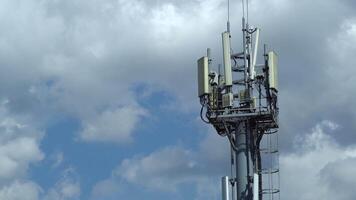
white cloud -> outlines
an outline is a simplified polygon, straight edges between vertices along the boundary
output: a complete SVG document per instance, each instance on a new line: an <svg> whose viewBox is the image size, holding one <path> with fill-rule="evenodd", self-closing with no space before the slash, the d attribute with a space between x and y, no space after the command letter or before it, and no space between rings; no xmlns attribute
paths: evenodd
<svg viewBox="0 0 356 200"><path fill-rule="evenodd" d="M43 159L43 154L39 148L37 141L33 138L21 137L8 142L0 146L0 179L9 179L23 175L24 175L27 170L29 164Z"/></svg>
<svg viewBox="0 0 356 200"><path fill-rule="evenodd" d="M156 151L146 156L137 156L133 158L123 160L119 166L114 172L114 175L123 179L130 183L142 185L149 188L154 188L160 190L176 191L181 184L204 182L210 180L209 176L214 177L218 177L228 169L228 166L222 168L221 163L228 164L229 153L226 138L222 138L210 130L209 133L201 142L198 150L188 150L180 146L171 146Z"/></svg>
<svg viewBox="0 0 356 200"><path fill-rule="evenodd" d="M119 166L113 171L111 177L98 183L93 189L92 194L92 198L98 197L109 196L113 198L122 195L126 188L121 186L125 183L136 185L155 191L166 192L180 192L179 188L183 185L190 184L194 185L198 191L194 199L220 198L219 187L215 186L219 184L221 176L228 171L229 153L226 139L219 136L210 129L209 133L201 142L196 150L188 150L179 145L175 146L170 146L153 152L147 155L138 155L132 158L123 160Z"/></svg>
<svg viewBox="0 0 356 200"><path fill-rule="evenodd" d="M124 143L132 141L132 134L139 122L141 117L146 116L147 112L141 108L131 106L129 107L123 107L113 110L107 110L102 113L97 117L83 122L84 126L83 130L80 134L81 139L88 141L102 141L109 142Z"/></svg>
<svg viewBox="0 0 356 200"><path fill-rule="evenodd" d="M0 199L3 200L79 200L81 192L80 185L76 174L74 168L68 168L64 171L60 180L56 182L54 186L47 191L45 191L36 183L32 181L19 178L13 178L13 180L8 182L9 183L3 184L0 188Z"/></svg>
<svg viewBox="0 0 356 200"><path fill-rule="evenodd" d="M25 175L30 164L35 163L42 160L44 156L43 152L39 149L39 143L41 140L43 133L37 130L28 118L24 116L12 115L8 112L7 107L8 101L4 101L0 106L0 175L0 184L14 179L23 177Z"/></svg>
<svg viewBox="0 0 356 200"><path fill-rule="evenodd" d="M0 92L11 100L11 108L17 112L27 111L49 117L59 113L72 115L84 123L89 123L88 119L102 118L103 108L114 108L137 103L135 92L132 88L133 84L142 83L147 84L156 91L166 91L174 97L170 107L180 111L196 111L198 103L196 96L196 80L195 68L196 58L204 54L206 47L213 47L214 65L219 63L220 41L219 33L225 28L226 10L226 1L219 0L199 1L149 1L131 0L109 1L98 4L96 0L82 1L46 1L39 3L33 0L22 2L4 0L0 25L7 31L3 32L0 42L0 65L5 75L0 75ZM281 80L284 85L281 89L281 116L282 126L297 130L300 124L308 124L304 119L309 118L317 119L314 114L323 111L328 112L330 106L335 107L341 104L348 104L353 95L349 92L353 78L342 73L339 79L332 79L324 73L330 60L324 58L335 58L334 54L330 55L324 52L329 47L341 52L353 52L352 46L348 45L344 48L344 42L328 45L327 39L333 36L340 30L340 37L335 38L348 40L353 33L352 28L347 32L343 31L345 26L338 27L343 21L351 16L348 5L334 0L326 1L317 0L312 3L308 1L268 0L268 1L251 1L251 21L263 25L263 39L281 53ZM231 17L233 24L233 42L240 41L240 22L241 10L238 2L231 2L234 9ZM331 65L338 69L344 66L353 66L353 62L345 63L351 56L346 59L338 59ZM317 101L312 105L299 98L301 96L323 100ZM308 37L300 37L304 30L317 30L308 32ZM303 78L295 79L289 74L303 74ZM294 107L305 107L305 112L298 112ZM340 71L350 71L348 70L331 70L330 74L336 74ZM324 101L331 96L335 96L336 101ZM271 15L265 16L261 10L267 11ZM313 90L309 89L310 83L314 86ZM321 79L329 81L326 85ZM332 85L336 82L338 86Z"/></svg>
<svg viewBox="0 0 356 200"><path fill-rule="evenodd" d="M224 29L225 13L224 1L219 0L201 1L161 1L152 6L146 1L132 0L109 1L98 4L96 0L80 1L19 1L3 0L0 9L0 25L3 31L0 38L0 64L2 73L0 75L0 95L9 99L9 111L1 115L0 128L0 182L24 175L29 165L42 159L44 155L38 147L41 137L39 131L31 125L40 123L44 128L47 124L43 118L50 118L59 113L72 115L84 124L79 136L86 141L111 141L122 143L130 141L136 125L140 124L143 114L140 107L129 107L137 104L136 95L131 86L137 83L147 84L155 90L166 90L178 100L171 105L174 109L192 111L198 103L195 91L195 66L196 58L205 53L205 47L213 47L213 53L220 51L219 33ZM356 101L354 93L354 59L355 24L354 20L345 19L350 17L349 10L345 4L335 1L307 1L271 0L269 1L252 1L251 19L265 25L263 31L269 43L281 52L281 79L284 83L281 92L281 125L290 129L301 126L307 127L326 113L342 121L335 113L348 114L352 127L355 110L351 105ZM169 147L144 156L128 159L126 162L143 169L143 172L125 167L123 162L121 170L130 172L133 176L124 178L133 183L139 182L137 177L141 175L149 179L144 185L157 178L158 187L168 180L168 174L176 170L175 166L165 163L159 164L160 158L170 160L191 174L200 171L215 174L221 164L224 150L211 148L207 141L199 150L187 150L182 147ZM300 148L309 150L286 155L285 160L289 158L301 159L307 168L312 168L308 174L313 177L318 173L311 165L315 159L322 159L316 165L318 169L323 168L331 174L338 174L340 166L332 160L338 154L352 154L352 150L345 150L323 133L300 139L305 143ZM167 184L167 188L173 188L182 183L193 182L204 177L199 175L197 179L193 180L184 176L178 178L171 184ZM167 174L160 174L152 168L152 161L157 161L157 167L165 170ZM332 137L339 138L346 133L350 133L346 140L353 141L353 131L345 131L341 134ZM240 11L234 13L234 24L239 24ZM24 113L32 115L33 121L17 116ZM207 169L193 161L202 160L205 165L214 166ZM300 167L298 173L304 173L303 166L296 163L292 167ZM344 158L339 163L348 163L351 158ZM312 177L310 183L313 184L319 181ZM177 156L178 160L172 160L170 154ZM266 9L270 15L265 15L262 10ZM14 148L17 144L26 148ZM326 125L320 125L323 132ZM148 173L157 174L156 178ZM237 25L232 28L241 29ZM234 39L239 39L238 34ZM325 162L331 162L329 166Z"/></svg>
<svg viewBox="0 0 356 200"><path fill-rule="evenodd" d="M350 170L350 165L355 162L356 156L356 147L344 147L335 142L326 132L335 130L336 126L334 122L325 121L316 125L311 132L301 139L299 139L295 146L296 152L282 155L280 159L281 177L281 194L283 199L298 200L303 199L301 200L323 199L327 200L338 199L353 199L356 197L353 191L349 190L350 187L355 188L356 186L356 178Z"/></svg>
<svg viewBox="0 0 356 200"><path fill-rule="evenodd" d="M28 181L24 181L16 180L10 184L0 188L0 199L3 200L39 200L40 193L41 191L40 187L36 184L32 182Z"/></svg>
<svg viewBox="0 0 356 200"><path fill-rule="evenodd" d="M98 5L96 1L47 1L40 3L30 0L25 3L9 1L4 1L4 18L12 22L10 23L3 19L0 23L9 32L4 32L0 45L4 53L0 55L10 68L4 68L16 79L2 78L9 88L15 87L15 81L26 83L13 94L7 91L11 98L21 98L20 90L27 90L32 87L39 87L45 85L46 81L53 81L41 95L30 94L27 102L40 96L41 103L54 104L51 108L58 111L71 113L80 117L90 114L104 106L126 104L135 100L130 87L134 83L154 84L157 90L165 89L182 99L188 100L197 95L185 94L191 86L191 82L195 82L194 69L196 53L190 53L193 42L201 46L208 40L207 28L216 30L217 21L224 18L220 8L221 1L212 0L203 2L197 1L175 2L163 1L153 6L144 1L134 0L109 1ZM198 52L205 52L197 47L192 48ZM24 59L9 59L20 57L26 55ZM211 17L210 12L214 12L215 17ZM20 30L29 30L24 33Z"/></svg>
<svg viewBox="0 0 356 200"><path fill-rule="evenodd" d="M27 174L28 169L31 164L37 163L44 159L44 154L41 150L39 145L43 135L43 133L36 128L36 123L33 123L31 118L25 115L15 115L8 111L9 100L4 100L0 105L0 200L38 200L42 190L36 183L25 179Z"/></svg>
<svg viewBox="0 0 356 200"><path fill-rule="evenodd" d="M200 144L199 150L194 151L185 149L181 146L172 146L161 149L144 156L136 156L132 158L124 160L113 173L113 176L105 180L93 189L97 192L100 188L101 195L108 193L114 196L119 194L113 192L115 187L120 190L118 183L124 180L128 183L159 191L179 191L180 185L193 184L196 190L196 199L202 199L219 198L220 194L220 177L229 174L229 152L225 138L220 138L211 132ZM353 174L354 165L356 161L356 146L343 147L334 140L332 136L336 130L341 129L339 125L331 121L325 120L315 125L308 133L295 137L294 150L296 151L282 154L280 159L281 181L281 198L293 200L301 200L323 199L327 200L338 199L344 200L356 198L351 188L356 188L356 178ZM107 184L111 186L109 192L104 190L102 186Z"/></svg>
<svg viewBox="0 0 356 200"><path fill-rule="evenodd" d="M215 22L223 15L219 8L221 1L188 1L184 3L172 1L163 1L158 4L137 0L108 1L100 4L95 1L46 1L39 3L35 1L18 2L6 0L2 10L3 19L0 23L4 30L0 42L0 66L7 74L0 77L0 92L10 100L9 106L12 112L23 112L32 114L38 121L46 123L46 119L62 114L73 117L82 122L83 132L78 136L87 141L115 141L120 143L129 140L134 125L141 121L141 115L130 105L138 105L134 88L135 84L144 84L156 91L166 91L177 100L169 106L177 110L187 109L197 104L195 97L195 76L193 76L196 55L191 53L193 42L202 45L208 39L207 28L216 30ZM112 123L124 109L117 109L118 107L134 109L134 113L127 116L134 121L124 120L120 126ZM210 13L214 11L216 17L211 18ZM196 23L201 24L198 29Z"/></svg>
<svg viewBox="0 0 356 200"><path fill-rule="evenodd" d="M354 151L353 155L345 159L340 159L334 162L329 163L321 170L320 174L321 180L326 186L327 190L329 194L328 195L332 194L335 195L335 198L343 200L354 199L356 198L356 195L354 190L356 186L356 177L355 173L356 157L356 151ZM331 199L330 197L329 195L329 199Z"/></svg>
<svg viewBox="0 0 356 200"><path fill-rule="evenodd" d="M91 196L91 199L95 200L104 199L117 199L117 195L119 195L121 191L120 184L116 181L111 179L107 179L99 182L94 185Z"/></svg>
<svg viewBox="0 0 356 200"><path fill-rule="evenodd" d="M157 189L168 190L175 190L179 183L188 182L194 181L202 175L199 172L200 165L194 157L193 153L189 151L179 147L169 147L153 153L145 157L129 159L124 160L121 164L119 168L115 173L123 178L129 182L137 184L142 184L147 187L152 187Z"/></svg>
<svg viewBox="0 0 356 200"><path fill-rule="evenodd" d="M36 127L37 123L33 123L31 118L29 116L10 113L8 107L9 101L5 100L0 103L0 200L39 200L44 198L47 200L77 200L80 196L80 185L72 168L66 169L61 179L57 182L55 186L48 191L43 191L41 187L36 183L27 179L28 171L31 164L38 163L44 159L44 154L40 148L40 143L43 137L44 133L40 131ZM63 153L60 152L56 154L54 166L57 166L61 164L63 160Z"/></svg>
<svg viewBox="0 0 356 200"><path fill-rule="evenodd" d="M53 187L49 189L43 199L46 200L79 200L80 198L81 192L80 183L77 177L75 170L73 168L69 168L64 171L64 172L62 177Z"/></svg>
<svg viewBox="0 0 356 200"><path fill-rule="evenodd" d="M327 89L325 93L323 93L321 97L324 98L332 96L336 97L332 101L320 102L326 106L330 106L330 104L346 105L350 104L356 100L356 93L351 92L354 88L354 84L356 80L355 76L356 70L354 67L356 65L356 61L353 57L356 47L353 45L356 41L356 18L354 19L348 19L343 21L340 26L340 31L335 35L329 38L327 43L329 52L328 50L329 55L333 57L326 66L325 70L328 77L325 84L326 84ZM354 117L356 114L356 109L353 107L349 107L348 110L352 112Z"/></svg>

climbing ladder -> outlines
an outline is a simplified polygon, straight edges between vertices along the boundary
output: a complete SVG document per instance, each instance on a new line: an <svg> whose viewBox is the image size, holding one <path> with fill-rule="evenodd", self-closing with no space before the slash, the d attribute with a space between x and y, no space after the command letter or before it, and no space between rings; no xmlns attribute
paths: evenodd
<svg viewBox="0 0 356 200"><path fill-rule="evenodd" d="M279 161L278 138L278 133L276 130L272 130L265 134L260 144L260 151L262 159L262 167L260 171L263 182L262 187L259 192L262 193L262 200L280 200L280 178Z"/></svg>

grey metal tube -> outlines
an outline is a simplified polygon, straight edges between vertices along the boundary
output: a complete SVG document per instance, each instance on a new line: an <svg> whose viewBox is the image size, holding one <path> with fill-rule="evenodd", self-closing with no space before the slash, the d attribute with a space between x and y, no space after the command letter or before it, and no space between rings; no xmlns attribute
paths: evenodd
<svg viewBox="0 0 356 200"><path fill-rule="evenodd" d="M254 181L253 186L253 200L259 200L259 175L256 173L254 173L253 180Z"/></svg>
<svg viewBox="0 0 356 200"><path fill-rule="evenodd" d="M238 163L236 168L237 186L237 200L252 200L252 188L249 180L250 178L250 174L253 170L250 168L252 167L250 161L252 160L249 148L248 149L247 138L247 134L249 134L248 124L247 120L243 122L239 123L238 127L236 127L236 145L237 149L236 156L237 163Z"/></svg>
<svg viewBox="0 0 356 200"><path fill-rule="evenodd" d="M223 178L222 176L222 200L229 200L229 178L228 176L224 176Z"/></svg>

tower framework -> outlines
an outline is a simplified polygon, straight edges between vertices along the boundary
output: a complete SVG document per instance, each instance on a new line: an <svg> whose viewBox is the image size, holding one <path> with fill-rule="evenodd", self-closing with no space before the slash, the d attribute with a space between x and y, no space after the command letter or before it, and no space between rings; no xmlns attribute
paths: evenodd
<svg viewBox="0 0 356 200"><path fill-rule="evenodd" d="M242 46L242 51L234 53L231 47L231 36L229 19L227 23L227 30L222 33L223 61L223 74L219 64L218 72L213 71L211 49L207 49L207 55L198 60L198 90L200 101L202 106L200 114L203 121L212 125L220 136L224 136L228 138L231 149L231 172L230 177L222 177L222 193L223 200L248 200L279 199L279 178L278 155L278 115L279 111L278 104L278 55L273 51L268 51L266 45L263 46L262 64L257 64L258 57L260 29L250 26L244 13L242 20L242 31L243 35Z"/></svg>

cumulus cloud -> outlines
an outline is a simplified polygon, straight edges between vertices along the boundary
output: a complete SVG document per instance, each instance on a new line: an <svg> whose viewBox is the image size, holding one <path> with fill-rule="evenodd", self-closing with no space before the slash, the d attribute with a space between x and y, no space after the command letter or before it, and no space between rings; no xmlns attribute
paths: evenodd
<svg viewBox="0 0 356 200"><path fill-rule="evenodd" d="M46 194L43 198L45 200L79 200L81 192L80 183L77 177L77 175L74 169L72 168L68 168L63 172L63 176L62 177L53 187L48 190Z"/></svg>
<svg viewBox="0 0 356 200"><path fill-rule="evenodd" d="M94 188L95 194L109 194L116 197L121 195L112 191L122 191L122 181L157 191L163 191L174 192L181 191L179 186L190 184L194 185L196 199L209 199L214 197L219 198L220 190L220 176L229 174L229 151L223 137L219 143L219 138L211 133L202 141L198 150L191 150L178 146L171 146L153 152L145 156L137 156L124 160L113 173L112 177L101 182ZM342 146L332 137L341 127L337 124L331 121L324 120L318 123L306 133L299 135L294 138L294 152L284 152L280 158L281 180L281 198L310 200L313 199L352 199L356 197L351 188L356 187L356 178L353 174L353 167L356 161L356 146ZM107 191L102 188L106 185L110 186Z"/></svg>
<svg viewBox="0 0 356 200"><path fill-rule="evenodd" d="M281 198L287 198L293 200L301 199L305 200L318 199L324 199L328 200L337 199L353 199L356 197L354 192L351 188L356 188L356 177L352 174L351 166L355 163L356 155L356 146L345 147L336 142L330 135L333 134L337 125L329 121L323 121L315 126L305 137L298 139L295 145L295 153L283 154L280 159L281 177Z"/></svg>
<svg viewBox="0 0 356 200"><path fill-rule="evenodd" d="M84 122L84 126L83 130L80 134L81 139L88 141L101 141L123 143L133 140L131 135L138 124L140 120L140 118L146 115L146 111L140 108L134 107L123 107L112 111L110 110L105 111L95 118Z"/></svg>
<svg viewBox="0 0 356 200"><path fill-rule="evenodd" d="M119 167L114 171L114 175L123 179L130 183L139 184L157 189L175 191L180 184L187 183L205 182L209 176L216 176L223 173L227 169L228 159L228 152L226 138L221 138L215 134L211 133L201 142L198 150L189 150L180 146L172 146L161 149L146 156L137 156L133 158L123 160ZM218 163L226 163L223 166Z"/></svg>
<svg viewBox="0 0 356 200"><path fill-rule="evenodd" d="M196 98L196 76L195 68L196 58L204 54L206 47L212 47L214 56L214 65L220 63L220 32L225 28L225 0L193 1L107 1L98 5L96 1L91 1L45 1L38 3L31 1L17 3L13 1L4 1L3 14L5 20L0 22L4 29L12 31L2 33L1 52L1 65L8 75L2 77L0 87L2 94L11 100L9 106L12 111L36 113L36 117L44 115L51 116L62 113L71 115L83 123L83 127L94 123L96 117L100 121L105 113L116 113L116 108L129 106L133 103L138 106L136 92L133 86L139 83L145 84L149 90L169 92L174 97L168 107L181 111L195 111L198 104ZM347 53L353 51L353 47L346 42L355 39L352 26L354 14L348 3L333 0L327 1L290 1L271 0L267 1L251 1L251 21L262 28L262 39L279 53L281 60L281 92L281 128L289 136L297 135L300 128L304 130L320 120L317 113L322 113L329 119L342 123L341 111L335 114L329 110L344 110L341 105L347 105L355 99L354 95L350 92L353 79L347 71L352 71L353 61ZM232 2L232 23L239 25L241 13L239 2ZM239 46L241 35L239 26L233 25L233 44L235 51ZM343 142L350 141L350 135L339 134ZM348 117L355 118L355 110L347 110ZM346 130L355 130L355 126L343 124ZM294 74L298 74L304 78L296 79ZM307 99L315 99L312 105ZM304 112L299 112L300 107L304 107ZM92 137L91 141L98 139L98 137ZM19 13L9 12L16 9ZM307 36L303 30L309 30ZM266 15L262 10L272 14ZM333 58L327 61L323 58ZM309 98L299 98L305 95ZM28 30L25 34L22 30Z"/></svg>
<svg viewBox="0 0 356 200"><path fill-rule="evenodd" d="M147 155L139 155L123 160L116 169L112 171L112 176L96 184L92 192L92 197L101 197L105 196L114 199L123 195L126 188L125 184L135 185L155 191L166 192L178 194L184 185L192 185L196 189L195 199L220 198L219 187L215 186L219 184L221 175L228 171L229 156L229 150L225 139L210 131L210 134L205 137L199 144L197 149L193 149L185 148L180 145L166 147L153 152Z"/></svg>
<svg viewBox="0 0 356 200"><path fill-rule="evenodd" d="M226 0L194 1L156 1L124 0L99 2L95 0L81 1L37 1L33 0L23 1L2 0L0 10L0 25L3 30L0 35L0 68L4 73L0 73L0 97L8 100L6 111L0 111L0 172L0 182L7 182L7 187L26 184L22 182L10 182L15 177L22 177L30 165L43 159L44 154L39 147L42 135L35 126L47 127L47 119L62 115L70 116L80 121L83 129L77 134L83 141L113 141L120 144L132 140L136 125L140 125L145 115L145 109L138 103L136 85L143 84L153 91L166 91L174 97L173 102L169 107L179 111L197 112L195 59L205 53L205 47L213 47L214 64L218 64L221 56L217 54L221 49L220 33L225 27ZM307 0L294 1L288 0L251 0L250 21L262 28L262 38L280 54L280 81L281 133L284 149L292 151L290 139L297 135L308 135L299 139L310 146L300 145L301 151L283 155L281 160L286 170L299 166L298 173L305 173L302 166L292 161L298 159L311 169L306 178L311 177L310 184L319 183L316 175L329 174L324 176L324 183L341 177L340 184L354 184L338 169L351 170L352 156L337 160L336 155L351 152L354 139L356 112L352 106L356 99L353 86L355 81L354 70L355 13L353 1L319 0L311 2ZM215 144L212 140L204 140L198 149L179 147L167 147L145 155L126 159L114 173L129 183L147 185L151 183L156 187L171 190L184 183L199 182L207 174L221 174L221 164L225 150L209 147ZM232 4L232 23L234 51L240 43L240 20L241 12L235 0ZM325 134L331 126L322 123L310 133L305 130L324 119L331 119L341 126L330 134ZM77 189L67 189L75 192L61 192L62 185L51 193L59 198L79 193ZM176 169L182 175L170 184L163 184ZM315 169L310 165L315 159L322 159ZM338 188L323 183L322 188L331 190ZM143 176L148 179L139 184L138 176ZM154 164L165 173L161 174L153 168ZM345 192L341 198L349 198L353 195ZM349 150L340 144L352 145ZM172 163L160 163L166 158ZM177 160L172 159L169 155L175 155ZM128 165L136 166L131 170Z"/></svg>
<svg viewBox="0 0 356 200"><path fill-rule="evenodd" d="M40 161L44 158L44 153L40 150L39 146L43 133L34 127L30 120L24 116L18 116L12 115L8 112L7 107L8 101L4 101L0 106L0 133L0 183L10 181L16 178L20 178L24 176L30 164Z"/></svg>
<svg viewBox="0 0 356 200"><path fill-rule="evenodd" d="M56 182L54 186L50 188L46 191L41 188L38 184L32 181L20 178L16 178L1 186L0 189L0 199L5 200L79 200L81 192L80 185L77 175L73 168L67 168L63 173L61 178Z"/></svg>
<svg viewBox="0 0 356 200"><path fill-rule="evenodd" d="M45 123L47 119L62 114L77 118L87 130L85 135L96 135L91 133L94 121L100 121L112 113L112 117L119 112L118 107L126 107L132 105L140 106L137 102L134 86L138 84L143 84L154 91L166 91L172 95L175 101L169 106L177 110L187 110L196 104L195 99L195 80L194 65L197 54L209 36L205 27L215 30L219 17L211 18L209 13L214 12L217 17L222 15L221 10L213 11L221 6L221 1L186 1L182 2L174 1L149 2L134 0L107 1L99 4L95 1L35 1L17 2L5 0L1 9L2 19L0 24L6 32L2 32L0 44L0 65L7 75L1 75L0 93L10 100L9 107L12 112L27 112ZM87 140L110 141L91 136ZM199 46L191 47L192 41ZM202 27L197 29L197 23ZM123 122L122 126L128 126Z"/></svg>
<svg viewBox="0 0 356 200"><path fill-rule="evenodd" d="M202 176L201 166L195 158L193 158L193 153L189 151L182 148L176 147L171 147L160 150L142 158L137 158L124 160L116 173L121 176L129 182L140 184L144 184L145 186L158 188L159 189L175 189L178 183L193 181Z"/></svg>
<svg viewBox="0 0 356 200"><path fill-rule="evenodd" d="M344 200L356 198L356 193L355 195L354 189L356 185L356 176L354 172L356 163L356 155L354 149L352 155L347 158L343 159L339 159L336 161L329 163L322 169L320 173L321 181L323 181L326 186L329 195L332 193L336 198Z"/></svg>
<svg viewBox="0 0 356 200"><path fill-rule="evenodd" d="M119 196L122 191L121 185L116 181L112 179L106 179L95 184L91 193L91 199L95 200L100 199L115 200Z"/></svg>
<svg viewBox="0 0 356 200"><path fill-rule="evenodd" d="M29 116L22 114L14 114L10 112L8 107L10 103L8 99L6 99L1 101L0 106L0 199L9 200L20 200L24 199L29 200L38 200L42 191L40 187L36 183L26 179L27 173L29 168L32 164L40 162L44 158L44 154L40 148L40 144L43 134Z"/></svg>
<svg viewBox="0 0 356 200"><path fill-rule="evenodd" d="M32 182L28 181L24 181L16 180L10 184L1 188L0 191L0 199L5 200L39 200L41 190L40 187L36 184Z"/></svg>
<svg viewBox="0 0 356 200"><path fill-rule="evenodd" d="M45 155L40 148L40 143L42 140L44 134L36 125L29 116L23 114L21 115L11 113L8 108L9 100L3 100L0 105L0 158L0 199L9 200L20 200L24 199L29 200L40 200L45 192L42 189L37 183L27 179L28 171L29 167L33 164L38 163L43 160ZM67 177L57 184L55 188L47 192L48 200L67 199L77 199L80 191L78 182L71 182ZM63 154L59 153L55 165L58 166L63 158Z"/></svg>
<svg viewBox="0 0 356 200"><path fill-rule="evenodd" d="M33 1L19 2L4 0L1 12L3 19L0 24L6 31L2 33L0 44L0 67L8 73L1 75L0 93L11 100L9 106L12 111L36 113L36 117L43 116L52 116L59 113L71 115L84 123L88 123L88 119L100 118L103 112L114 112L115 108L129 106L132 102L137 103L137 97L133 85L141 82L154 91L164 90L174 97L170 107L180 111L195 111L198 104L196 98L196 76L195 68L196 58L204 54L206 47L212 47L214 56L214 65L220 63L220 32L224 30L226 14L225 1L220 0L198 1L145 1L133 0L108 1L98 4L96 0L84 1ZM317 113L323 113L329 119L342 123L342 114L335 115L329 110L342 110L340 104L349 104L354 97L349 86L353 79L348 75L338 73L352 70L353 59L341 57L353 51L353 47L346 44L355 37L352 31L354 13L350 1L305 1L276 0L260 1L251 1L250 20L262 28L262 39L279 53L281 60L281 92L281 128L290 136L297 134L299 129L306 129L320 120ZM241 34L239 25L241 13L240 2L232 2L233 44L235 51L240 45ZM340 134L344 142L350 141L350 135ZM346 114L355 119L355 110L349 110ZM356 130L354 126L344 123L344 127L349 130ZM306 100L314 99L313 105ZM304 112L299 112L300 107L304 107ZM330 96L337 96L334 102Z"/></svg>
<svg viewBox="0 0 356 200"><path fill-rule="evenodd" d="M37 141L35 139L26 137L21 137L23 138L18 138L11 141L5 144L0 147L0 177L6 179L15 177L20 175L24 175L30 163L42 160L43 159L43 155L39 148Z"/></svg>
<svg viewBox="0 0 356 200"><path fill-rule="evenodd" d="M350 105L355 99L355 93L352 92L353 68L355 61L350 54L356 50L350 45L355 39L352 29L355 17L353 10L347 3L338 1L317 1L308 6L309 1L264 1L253 1L256 11L252 11L252 20L261 25L263 38L270 46L278 52L280 60L280 80L281 84L279 101L281 110L280 117L283 146L283 150L289 150L292 145L290 138L298 134L305 133L307 129L319 121L325 119L333 120L344 127L333 137L343 144L351 144L355 142L351 134L355 131L354 121L356 112L353 108L344 109L345 105ZM259 10L264 6L274 11L269 21ZM274 2L271 7L267 6L268 2Z"/></svg>
<svg viewBox="0 0 356 200"><path fill-rule="evenodd" d="M24 176L30 164L42 160L44 155L39 148L41 137L36 134L13 135L12 130L36 132L30 125L9 117L11 115L27 115L33 119L32 123L46 128L48 120L61 115L73 117L82 123L83 130L78 134L83 141L106 141L123 143L131 140L135 127L146 113L136 100L135 85L143 83L154 90L165 90L178 99L172 107L179 111L182 106L192 107L188 100L195 96L190 83L196 80L189 63L195 63L195 53L190 53L192 39L203 45L206 31L198 28L192 38L191 31L196 29L196 20L202 18L207 27L216 28L212 25L217 18L209 21L211 11L220 6L220 1L186 1L190 6L174 1L163 1L159 4L136 0L107 1L99 4L95 1L16 1L4 0L0 9L0 25L5 31L0 34L0 69L5 72L0 74L0 95L8 100L7 124L14 122L10 132L1 137L2 145L0 156L3 171L9 181L18 175ZM77 184L59 184L48 193L47 198L65 198L72 193L73 199L78 197ZM27 149L14 149L14 145L24 145ZM67 193L64 185L74 186ZM190 57L186 61L180 57ZM198 4L200 11L195 13ZM10 125L4 125L6 130Z"/></svg>

